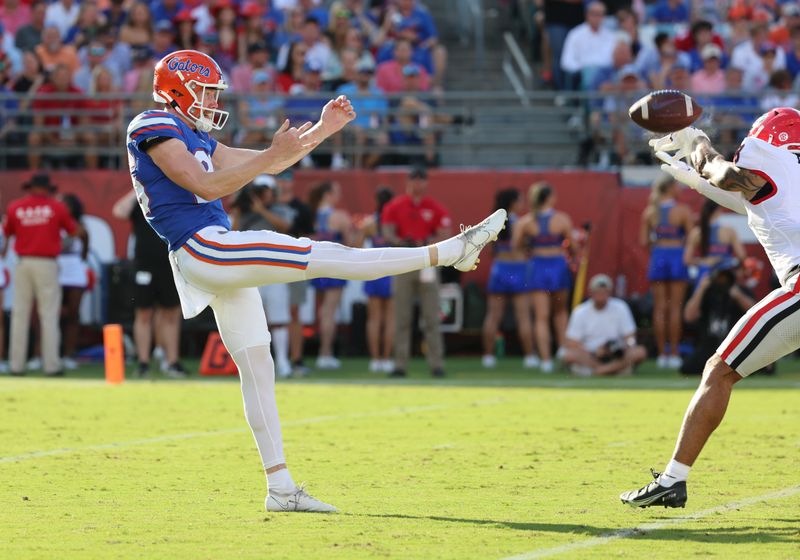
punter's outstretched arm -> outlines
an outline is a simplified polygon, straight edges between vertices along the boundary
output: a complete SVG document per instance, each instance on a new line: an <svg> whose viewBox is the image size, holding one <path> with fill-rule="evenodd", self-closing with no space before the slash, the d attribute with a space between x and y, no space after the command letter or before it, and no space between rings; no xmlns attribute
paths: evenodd
<svg viewBox="0 0 800 560"><path fill-rule="evenodd" d="M354 119L356 115L349 100L346 96L340 96L328 102L323 109L319 121L315 124L308 122L297 129L300 131L299 138L304 147L295 153L283 154L279 157L273 156L271 171L264 171L264 173L277 174L294 165L330 136L342 129L346 124ZM219 143L212 159L216 168L222 169L241 164L261 153L256 150L230 147ZM281 128L288 127L288 119Z"/></svg>
<svg viewBox="0 0 800 560"><path fill-rule="evenodd" d="M276 133L270 147L265 150L252 152L245 157L239 156L235 160L227 161L228 165L209 172L187 149L183 142L175 138L170 138L147 149L147 154L168 178L181 187L210 202L236 192L262 173L276 174L285 169L282 162L292 160L297 154L304 153L316 145L311 139L301 140L300 135L310 128L310 124L301 128L289 127L288 120ZM218 143L215 155L222 145Z"/></svg>

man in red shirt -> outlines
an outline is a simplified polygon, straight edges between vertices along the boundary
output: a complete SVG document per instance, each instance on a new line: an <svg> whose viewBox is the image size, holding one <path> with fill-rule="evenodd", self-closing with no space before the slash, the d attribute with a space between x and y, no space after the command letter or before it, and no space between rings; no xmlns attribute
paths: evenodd
<svg viewBox="0 0 800 560"><path fill-rule="evenodd" d="M424 334L428 349L427 358L433 377L443 377L443 341L440 328L439 273L437 268L428 268L396 276L393 280L393 295L395 307L395 368L391 377L405 377L409 359L412 327L414 297L419 296L421 312L424 323ZM427 187L427 170L422 167L416 167L410 173L405 194L396 197L386 204L381 214L381 224L383 236L389 244L406 247L419 247L447 238L450 234L451 221L447 210L437 201L425 194Z"/></svg>
<svg viewBox="0 0 800 560"><path fill-rule="evenodd" d="M97 155L92 149L97 143L95 135L86 128L89 123L86 113L86 101L81 90L71 84L71 72L66 65L57 65L51 74L49 80L38 89L31 105L34 127L28 138L28 144L31 148L28 158L29 168L34 169L40 168L41 156L39 146L64 147L82 146L87 167L96 168L98 163Z"/></svg>
<svg viewBox="0 0 800 560"><path fill-rule="evenodd" d="M3 223L3 230L7 240L14 236L14 248L19 258L14 273L14 297L11 316L10 349L10 371L12 375L24 375L27 355L30 318L33 302L36 301L40 320L44 373L51 376L63 375L59 352L60 339L59 318L61 303L61 290L58 280L58 267L56 258L61 251L61 231L74 236L78 227L64 204L51 197L55 189L46 174L36 174L23 187L28 193L9 204Z"/></svg>

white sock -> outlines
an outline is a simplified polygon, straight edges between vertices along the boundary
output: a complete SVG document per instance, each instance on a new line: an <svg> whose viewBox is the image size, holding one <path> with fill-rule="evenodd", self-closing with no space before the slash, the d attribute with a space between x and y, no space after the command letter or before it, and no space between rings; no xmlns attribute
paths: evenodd
<svg viewBox="0 0 800 560"><path fill-rule="evenodd" d="M667 465L657 481L662 487L670 487L677 482L686 481L691 467L681 463L673 459Z"/></svg>
<svg viewBox="0 0 800 560"><path fill-rule="evenodd" d="M267 475L268 484L268 488L270 492L281 494L289 494L295 491L296 485L289 472L288 468L284 468Z"/></svg>
<svg viewBox="0 0 800 560"><path fill-rule="evenodd" d="M438 266L450 266L454 264L462 257L464 250L464 241L456 236L437 243L435 245L438 250Z"/></svg>
<svg viewBox="0 0 800 560"><path fill-rule="evenodd" d="M272 343L276 358L277 363L282 364L288 363L289 337L289 332L287 327L283 326L271 329Z"/></svg>
<svg viewBox="0 0 800 560"><path fill-rule="evenodd" d="M392 275L397 275L425 268L431 265L428 247L400 248L394 247L388 248L357 249L330 242L313 242L306 273L306 279L325 277L353 280L370 280Z"/></svg>

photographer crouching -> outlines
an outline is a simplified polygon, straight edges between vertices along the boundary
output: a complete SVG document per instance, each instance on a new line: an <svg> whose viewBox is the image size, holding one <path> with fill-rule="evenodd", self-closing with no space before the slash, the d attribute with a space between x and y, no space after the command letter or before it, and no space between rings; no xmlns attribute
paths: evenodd
<svg viewBox="0 0 800 560"><path fill-rule="evenodd" d="M591 278L589 284L590 298L575 308L569 320L566 333L566 341L563 362L570 367L572 373L578 376L596 376L627 375L631 373L634 366L646 358L646 351L644 347L636 344L636 326L631 312L627 304L622 300L611 296L613 284L611 278L604 274L598 274Z"/></svg>
<svg viewBox="0 0 800 560"><path fill-rule="evenodd" d="M745 269L737 258L725 258L714 266L700 281L696 289L684 308L684 320L688 323L694 323L697 336L693 351L683 362L680 372L684 374L701 374L709 356L713 355L736 322L756 301L752 292L747 286L748 278Z"/></svg>

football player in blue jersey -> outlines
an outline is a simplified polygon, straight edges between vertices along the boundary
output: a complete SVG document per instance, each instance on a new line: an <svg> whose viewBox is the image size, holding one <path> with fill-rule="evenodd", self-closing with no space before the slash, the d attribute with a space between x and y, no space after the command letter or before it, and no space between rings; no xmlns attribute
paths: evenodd
<svg viewBox="0 0 800 560"><path fill-rule="evenodd" d="M326 103L317 122L291 128L287 120L274 135L271 145L262 151L230 147L216 141L208 133L223 128L229 113L219 108L218 95L227 87L215 60L198 51L184 50L168 54L155 67L154 98L164 108L142 112L132 120L127 131L130 172L139 203L149 224L169 246L171 265L184 316L189 319L211 305L222 340L239 369L246 418L252 431L267 475L268 493L265 503L267 511L301 511L334 512L337 508L315 499L295 484L286 465L274 390L274 364L270 354L270 337L257 286L323 277L359 280L368 280L434 266L451 266L464 271L475 268L481 249L496 238L506 221L506 211L499 210L474 227L464 228L459 235L427 247L354 249L335 243L296 238L270 231L232 231L220 199L235 192L261 174L277 174L296 163L327 138L356 117L350 102L344 95Z"/></svg>

